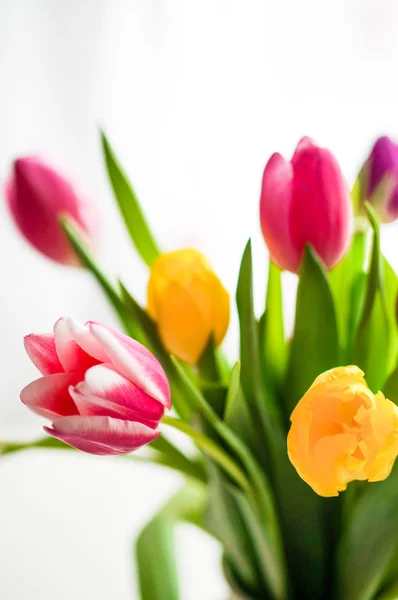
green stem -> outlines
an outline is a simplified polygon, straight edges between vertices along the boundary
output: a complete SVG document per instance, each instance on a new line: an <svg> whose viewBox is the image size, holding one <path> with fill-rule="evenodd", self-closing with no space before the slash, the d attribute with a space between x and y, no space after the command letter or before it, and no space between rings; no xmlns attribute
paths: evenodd
<svg viewBox="0 0 398 600"><path fill-rule="evenodd" d="M164 416L162 419L162 424L172 427L188 435L204 453L208 455L216 461L230 476L242 489L248 492L252 492L251 487L244 473L240 468L220 446L200 432L195 429L191 426L183 421L174 417Z"/></svg>
<svg viewBox="0 0 398 600"><path fill-rule="evenodd" d="M122 458L139 462L157 464L174 470L203 483L207 483L207 476L202 463L198 461L194 461L189 459L185 456L170 442L165 437L156 439L148 448L150 452L149 456L134 455L122 455ZM49 437L24 443L10 442L0 442L0 456L32 449L47 449L76 451L74 448L52 437Z"/></svg>

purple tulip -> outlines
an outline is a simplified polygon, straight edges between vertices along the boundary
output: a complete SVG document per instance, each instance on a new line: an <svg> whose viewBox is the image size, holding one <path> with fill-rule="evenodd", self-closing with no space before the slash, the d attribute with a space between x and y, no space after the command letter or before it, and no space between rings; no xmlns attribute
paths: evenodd
<svg viewBox="0 0 398 600"><path fill-rule="evenodd" d="M366 178L367 176L366 198L373 206L380 220L385 223L391 222L398 218L398 144L394 143L389 137L383 136L378 139L374 145L371 152L365 168Z"/></svg>

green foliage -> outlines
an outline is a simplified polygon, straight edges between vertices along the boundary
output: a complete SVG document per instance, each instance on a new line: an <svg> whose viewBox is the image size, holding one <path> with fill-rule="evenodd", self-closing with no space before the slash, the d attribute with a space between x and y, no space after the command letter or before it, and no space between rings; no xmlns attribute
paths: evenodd
<svg viewBox="0 0 398 600"><path fill-rule="evenodd" d="M301 267L297 295L294 334L291 342L288 373L286 379L285 395L287 411L290 413L318 375L329 369L340 365L340 351L336 316L333 298L326 274L318 259L312 250L307 246Z"/></svg>
<svg viewBox="0 0 398 600"><path fill-rule="evenodd" d="M178 583L175 550L174 531L176 524L183 521L197 525L202 526L203 514L207 500L206 486L190 482L183 487L146 525L139 536L136 545L136 554L140 591L142 600L179 600L180 596Z"/></svg>
<svg viewBox="0 0 398 600"><path fill-rule="evenodd" d="M391 475L384 482L367 484L366 490L358 500L350 518L343 530L338 555L338 578L339 588L336 597L340 600L372 600L380 587L387 569L398 548L398 519L397 500L398 478L398 464Z"/></svg>
<svg viewBox="0 0 398 600"><path fill-rule="evenodd" d="M132 241L138 253L146 264L150 267L153 263L159 254L159 250L154 239L147 223L135 192L116 157L104 132L101 132L102 147L106 166L109 177L119 208Z"/></svg>

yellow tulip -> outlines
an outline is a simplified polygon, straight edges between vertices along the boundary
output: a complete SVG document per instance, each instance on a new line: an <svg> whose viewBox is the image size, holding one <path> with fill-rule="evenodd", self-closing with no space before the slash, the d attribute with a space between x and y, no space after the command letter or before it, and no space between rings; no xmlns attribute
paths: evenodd
<svg viewBox="0 0 398 600"><path fill-rule="evenodd" d="M229 295L212 269L206 258L198 251L191 249L183 249L161 255L152 266L148 286L148 311L157 324L160 336L165 346L170 353L191 364L196 364L212 334L216 344L220 344L227 330L229 322Z"/></svg>
<svg viewBox="0 0 398 600"><path fill-rule="evenodd" d="M385 479L391 472L398 450L398 407L380 393L374 394L368 388L362 371L356 366L334 368L318 377L297 405L291 416L291 427L288 437L288 452L290 460L303 480L307 482L318 495L327 497L334 496L346 489L348 482L355 480L367 480L373 482Z"/></svg>

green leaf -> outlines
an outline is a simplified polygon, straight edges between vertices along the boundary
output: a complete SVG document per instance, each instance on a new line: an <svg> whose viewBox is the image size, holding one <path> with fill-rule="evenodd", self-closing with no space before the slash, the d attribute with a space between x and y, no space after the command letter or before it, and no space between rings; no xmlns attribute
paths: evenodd
<svg viewBox="0 0 398 600"><path fill-rule="evenodd" d="M262 350L263 368L264 372L269 372L269 377L273 386L279 389L285 373L287 353L287 349L285 341L282 299L281 272L279 268L270 260L269 264L268 285L267 290L266 309L264 314L263 333L261 341Z"/></svg>
<svg viewBox="0 0 398 600"><path fill-rule="evenodd" d="M398 548L398 512L397 507L398 463L389 477L383 482L368 484L368 490L358 501L350 522L345 526L339 548L338 557L338 581L339 585L338 596L339 600L372 600L382 582L385 573Z"/></svg>
<svg viewBox="0 0 398 600"><path fill-rule="evenodd" d="M359 231L354 234L350 248L344 257L334 269L329 274L330 285L333 293L339 330L339 337L345 363L350 361L350 351L352 350L353 334L357 328L362 306L365 287L366 276L364 271L366 254L366 244L367 236L366 232Z"/></svg>
<svg viewBox="0 0 398 600"><path fill-rule="evenodd" d="M137 251L145 263L150 267L159 255L159 250L148 226L134 190L131 185L115 155L103 130L101 136L103 152L110 181L117 201L128 231Z"/></svg>
<svg viewBox="0 0 398 600"><path fill-rule="evenodd" d="M253 422L247 405L247 401L243 393L240 383L240 362L238 361L234 366L232 370L227 396L224 414L224 421L249 447L253 451L257 452L258 449L253 434Z"/></svg>
<svg viewBox="0 0 398 600"><path fill-rule="evenodd" d="M104 274L96 263L90 252L86 246L83 240L80 232L72 220L65 217L60 217L60 223L68 239L76 253L82 265L86 267L91 272L107 298L113 307L121 322L130 336L136 339L140 339L141 332L136 323L131 317L125 307L117 291Z"/></svg>
<svg viewBox="0 0 398 600"><path fill-rule="evenodd" d="M222 375L220 371L218 360L216 352L216 348L213 336L210 336L205 348L200 358L197 366L201 377L205 382L220 382L222 379Z"/></svg>
<svg viewBox="0 0 398 600"><path fill-rule="evenodd" d="M286 388L286 399L287 409L290 414L298 402L319 374L333 367L339 366L340 360L339 344L335 309L332 295L326 275L318 259L311 248L307 247L304 256L300 272L300 277L297 294L295 328L290 350L290 356Z"/></svg>
<svg viewBox="0 0 398 600"><path fill-rule="evenodd" d="M393 402L398 406L398 365L391 374L384 385L382 390L386 398L387 398Z"/></svg>
<svg viewBox="0 0 398 600"><path fill-rule="evenodd" d="M369 386L372 390L376 391L382 387L396 360L397 348L397 330L395 318L395 304L397 289L397 277L387 262L381 255L380 244L380 234L377 220L371 207L366 205L367 213L373 229L373 236L372 253L365 299L355 342L353 356L353 362L363 369Z"/></svg>
<svg viewBox="0 0 398 600"><path fill-rule="evenodd" d="M152 519L145 527L140 534L136 544L136 554L141 600L179 600L180 596L178 582L175 550L174 529L176 524L181 521L185 521L198 525L203 521L203 513L207 500L206 488L202 485L190 482L171 499Z"/></svg>
<svg viewBox="0 0 398 600"><path fill-rule="evenodd" d="M236 297L239 318L240 332L241 384L250 410L258 440L262 442L263 452L263 463L269 465L269 452L272 447L275 428L281 427L281 412L275 401L270 383L270 373L263 373L260 359L259 336L258 326L254 315L252 259L251 244L250 239L245 249L242 259L239 276ZM269 384L265 384L264 375Z"/></svg>
<svg viewBox="0 0 398 600"><path fill-rule="evenodd" d="M267 478L249 449L242 441L219 417L206 401L200 392L187 377L178 362L173 358L182 382L185 386L187 398L190 406L205 418L215 431L228 446L232 452L241 462L255 493L254 500L258 509L269 547L269 555L272 559L272 564L268 565L271 570L279 573L279 585L282 590L286 584L286 568L273 493Z"/></svg>
<svg viewBox="0 0 398 600"><path fill-rule="evenodd" d="M245 474L238 465L223 448L199 431L195 429L188 424L174 417L164 416L162 419L162 424L172 427L188 435L204 453L214 460L231 478L234 482L244 490L250 492L251 488L250 484Z"/></svg>
<svg viewBox="0 0 398 600"><path fill-rule="evenodd" d="M381 595L377 596L377 600L398 600L398 583L396 583L383 592Z"/></svg>
<svg viewBox="0 0 398 600"><path fill-rule="evenodd" d="M227 481L215 464L210 463L208 467L209 475L209 503L206 513L206 524L211 532L222 544L229 563L233 566L234 570L238 573L240 580L244 582L244 585L252 591L258 590L261 585L252 544L243 518L236 499L232 493L233 486L229 486Z"/></svg>
<svg viewBox="0 0 398 600"><path fill-rule="evenodd" d="M365 163L361 169L355 182L353 188L351 192L351 197L355 216L363 215L363 208L365 195L365 191L367 186L367 172L368 174L367 164Z"/></svg>
<svg viewBox="0 0 398 600"><path fill-rule="evenodd" d="M187 476L205 483L207 479L203 464L197 460L193 460L188 458L168 440L162 435L147 446L149 454L144 456L139 454L123 455L123 459L137 462L157 464L177 471ZM74 448L52 437L45 437L36 440L25 442L9 442L11 441L0 442L0 456L33 449L67 450L76 452Z"/></svg>

